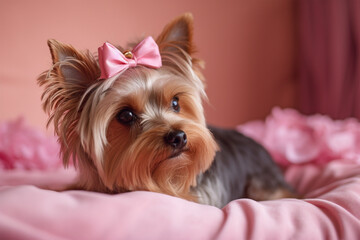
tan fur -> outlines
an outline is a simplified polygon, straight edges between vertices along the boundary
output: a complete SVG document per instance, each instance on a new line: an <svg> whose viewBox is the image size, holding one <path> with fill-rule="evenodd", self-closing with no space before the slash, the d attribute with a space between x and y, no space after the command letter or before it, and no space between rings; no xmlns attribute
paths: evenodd
<svg viewBox="0 0 360 240"><path fill-rule="evenodd" d="M261 189L249 189L248 194L249 197L254 200L259 201L270 200L274 200L284 198L300 198L298 195L288 189L286 189L280 188L273 191L268 191L263 189L263 188Z"/></svg>
<svg viewBox="0 0 360 240"><path fill-rule="evenodd" d="M201 100L206 99L203 78L201 74L202 62L192 57L194 50L192 42L192 15L186 14L168 24L157 39L163 65L160 69L151 69L141 66L128 69L123 73L106 80L99 80L100 72L97 60L89 52L82 53L70 46L52 40L48 41L54 65L39 77L38 83L45 88L42 96L44 109L49 115L49 121L54 123L55 131L59 138L64 165L67 166L71 158L79 170L79 178L78 187L87 190L113 193L137 190L145 190L164 193L196 201L190 193L190 187L196 185L196 176L208 169L214 158L217 146L210 132L206 127ZM164 142L164 136L172 130L181 130L186 132L188 142L185 152L176 157L171 157L173 149ZM118 122L115 117L118 112L125 107L131 107L140 119L134 126L125 126ZM174 96L178 96L181 110L178 114L170 108Z"/></svg>

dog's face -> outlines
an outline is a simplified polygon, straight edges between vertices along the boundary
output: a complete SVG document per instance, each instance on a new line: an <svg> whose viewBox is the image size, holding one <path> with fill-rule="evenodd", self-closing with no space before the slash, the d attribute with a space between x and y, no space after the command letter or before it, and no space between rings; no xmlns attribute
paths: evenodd
<svg viewBox="0 0 360 240"><path fill-rule="evenodd" d="M217 146L205 123L202 104L202 99L206 97L200 69L200 61L191 57L193 51L192 38L192 16L187 13L167 25L156 41L159 47L163 67L153 69L143 66L137 66L105 80L99 79L100 73L98 62L91 54L79 52L70 46L62 44L53 40L49 42L54 65L39 78L39 84L46 86L43 96L44 108L50 115L49 121L53 120L61 145L64 164L68 164L71 157L80 170L80 186L88 190L107 192L118 192L138 190L148 190L191 199L190 187L196 185L196 176L207 169L213 160Z"/></svg>

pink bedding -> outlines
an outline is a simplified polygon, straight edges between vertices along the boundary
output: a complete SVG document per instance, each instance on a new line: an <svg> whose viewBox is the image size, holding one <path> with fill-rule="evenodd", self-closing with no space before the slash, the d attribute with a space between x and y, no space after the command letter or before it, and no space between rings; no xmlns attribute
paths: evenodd
<svg viewBox="0 0 360 240"><path fill-rule="evenodd" d="M274 148L270 149L272 154L276 153L276 160L281 159L286 167L285 172L287 180L303 195L304 199L287 199L258 202L247 199L234 200L222 209L195 203L161 194L146 192L135 192L113 195L79 191L56 192L39 188L34 186L60 187L70 182L77 176L74 170L64 170L55 167L54 163L49 164L49 168L39 168L34 165L31 171L20 168L4 168L0 173L0 239L212 239L216 238L221 239L360 239L360 167L356 157L333 159L333 157L349 156L350 147L335 156L329 146L322 145L321 150L304 160L303 164L296 164L285 159L287 144L292 144L291 149L296 148L296 143L287 141L282 151L274 152ZM259 123L263 133L269 134L268 121L276 116L274 111L265 123ZM357 129L341 128L346 122L337 122L337 133L349 133ZM295 124L280 131L295 131L299 125ZM325 142L325 134L312 139L316 142ZM291 110L277 110L277 114L295 114ZM10 154L0 149L0 161ZM323 157L325 146L328 150L325 160L318 161L319 156ZM247 125L249 132L256 132L253 125ZM309 120L309 118L298 115L304 120ZM308 127L314 127L307 122Z"/></svg>

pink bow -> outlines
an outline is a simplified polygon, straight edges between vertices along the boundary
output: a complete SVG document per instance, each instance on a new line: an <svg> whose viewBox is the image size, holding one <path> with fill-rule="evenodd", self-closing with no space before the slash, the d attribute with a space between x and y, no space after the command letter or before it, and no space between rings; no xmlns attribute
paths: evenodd
<svg viewBox="0 0 360 240"><path fill-rule="evenodd" d="M139 65L137 64L152 68L161 68L162 64L158 46L152 37L149 36L142 41L133 48L132 52L128 51L123 54L114 46L107 42L103 44L103 46L98 48L98 53L99 63L101 71L101 79L106 79L111 77L115 75L120 72L124 71L129 68Z"/></svg>

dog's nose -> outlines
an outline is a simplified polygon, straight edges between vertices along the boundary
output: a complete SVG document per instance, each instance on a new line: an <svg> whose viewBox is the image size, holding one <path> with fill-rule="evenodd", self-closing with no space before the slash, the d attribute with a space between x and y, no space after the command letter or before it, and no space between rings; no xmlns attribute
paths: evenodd
<svg viewBox="0 0 360 240"><path fill-rule="evenodd" d="M172 131L165 135L165 142L171 146L175 149L182 149L187 143L187 138L186 133L180 130L174 130L176 131Z"/></svg>

